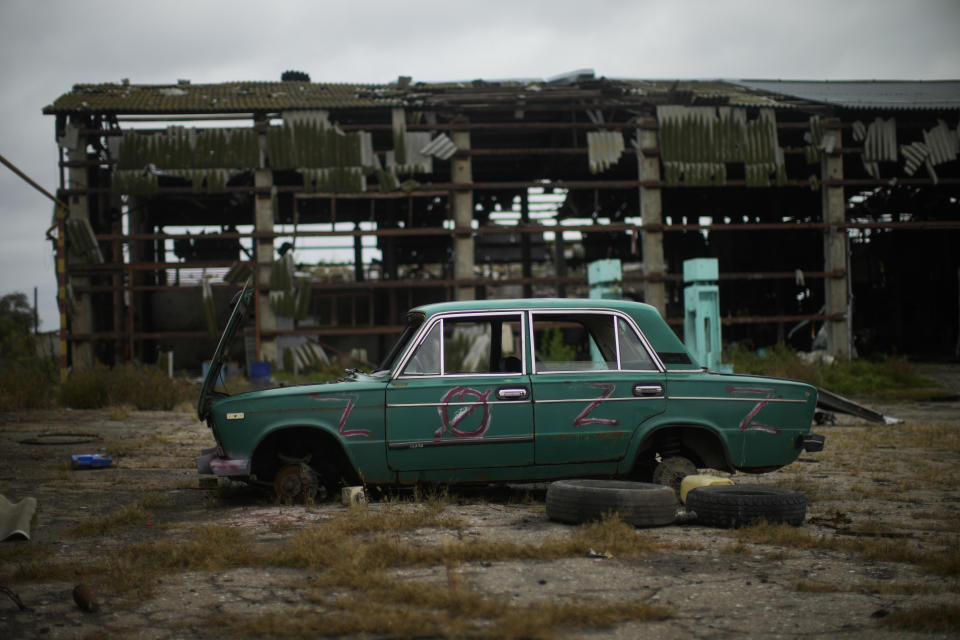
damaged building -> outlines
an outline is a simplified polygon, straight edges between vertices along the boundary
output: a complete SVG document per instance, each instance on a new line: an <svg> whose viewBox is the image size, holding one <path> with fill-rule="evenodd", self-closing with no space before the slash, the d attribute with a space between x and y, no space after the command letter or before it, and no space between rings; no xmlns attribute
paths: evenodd
<svg viewBox="0 0 960 640"><path fill-rule="evenodd" d="M584 70L551 79L425 83L405 77L384 85L315 83L303 72L285 72L280 82L78 84L43 110L54 118L61 171L60 199L69 205L55 214L64 338L71 367L132 360L151 362L171 350L179 368L201 368L235 293L249 277L257 291L255 311L246 333L246 361L265 361L285 369L310 360L317 344L375 362L387 351L411 306L450 299L588 296L587 264L602 258L621 261L623 295L655 305L680 334L683 324L683 262L689 258L717 257L723 339L761 346L782 341L802 350L820 344L839 357L895 352L926 356L957 353L960 240L960 82L657 81L604 78Z"/></svg>

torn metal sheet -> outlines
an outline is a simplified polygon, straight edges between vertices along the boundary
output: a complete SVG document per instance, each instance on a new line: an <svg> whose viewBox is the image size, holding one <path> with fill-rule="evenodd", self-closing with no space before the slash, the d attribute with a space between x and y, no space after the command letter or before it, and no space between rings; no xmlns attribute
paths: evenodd
<svg viewBox="0 0 960 640"><path fill-rule="evenodd" d="M594 174L599 173L618 163L623 153L625 147L622 133L618 131L589 131L587 135L589 170Z"/></svg>
<svg viewBox="0 0 960 640"><path fill-rule="evenodd" d="M0 493L0 541L15 538L30 539L30 531L32 520L36 511L37 503L36 498L28 497L16 503L12 503Z"/></svg>
<svg viewBox="0 0 960 640"><path fill-rule="evenodd" d="M817 408L823 410L853 415L874 422L880 422L889 425L897 424L903 422L902 420L882 414L822 388L818 388L818 393Z"/></svg>
<svg viewBox="0 0 960 640"><path fill-rule="evenodd" d="M424 155L434 156L442 160L447 160L453 156L458 149L450 137L443 133L441 133L424 147L419 152Z"/></svg>
<svg viewBox="0 0 960 640"><path fill-rule="evenodd" d="M960 152L960 137L957 130L952 129L942 120L938 120L938 125L932 129L923 131L924 143L929 148L929 159L932 164L937 165L955 160Z"/></svg>

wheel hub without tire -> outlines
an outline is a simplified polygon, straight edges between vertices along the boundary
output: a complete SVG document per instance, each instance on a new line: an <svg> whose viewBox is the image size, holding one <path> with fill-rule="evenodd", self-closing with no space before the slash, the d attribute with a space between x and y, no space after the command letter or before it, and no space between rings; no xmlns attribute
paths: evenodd
<svg viewBox="0 0 960 640"><path fill-rule="evenodd" d="M672 456L663 459L653 471L652 479L655 484L659 484L671 487L679 498L681 483L684 477L695 474L697 470L693 462L686 458L681 456Z"/></svg>
<svg viewBox="0 0 960 640"><path fill-rule="evenodd" d="M319 484L319 478L314 470L304 463L287 465L279 470L275 476L274 485L277 496L285 503L299 503L316 500Z"/></svg>

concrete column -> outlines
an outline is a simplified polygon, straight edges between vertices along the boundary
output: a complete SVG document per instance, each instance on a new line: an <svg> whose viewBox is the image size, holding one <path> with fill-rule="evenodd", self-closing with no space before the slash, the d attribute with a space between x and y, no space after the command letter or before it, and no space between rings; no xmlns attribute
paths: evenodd
<svg viewBox="0 0 960 640"><path fill-rule="evenodd" d="M652 150L658 148L657 130L649 128L637 129L638 178L640 181L649 180L660 180L659 155ZM642 245L644 273L648 276L666 274L666 269L663 248L663 232L644 230L642 234ZM662 224L663 218L662 214L661 191L659 187L648 187L640 186L639 200L642 225ZM666 286L664 281L646 281L644 289L645 302L657 308L661 315L666 315ZM655 120L651 118L645 125L655 125Z"/></svg>
<svg viewBox="0 0 960 640"><path fill-rule="evenodd" d="M273 177L271 169L258 169L255 173L255 187L271 189L270 193L257 193L254 205L255 230L260 233L272 234L274 230L274 215L276 194L272 191ZM254 244L260 286L269 286L272 265L274 261L274 245L272 236L265 238L257 238ZM257 328L260 332L277 330L277 319L269 303L269 296L259 291ZM259 336L259 360L270 362L277 366L281 365L276 336L264 339Z"/></svg>
<svg viewBox="0 0 960 640"><path fill-rule="evenodd" d="M452 197L452 211L455 231L454 242L454 278L459 279L473 278L475 261L474 240L472 231L473 213L473 190L468 188L461 189L455 186ZM452 167L452 180L453 184L472 184L472 169L470 157L454 156ZM452 139L457 148L463 150L470 149L470 131L452 131ZM456 298L460 300L471 300L475 298L475 287L457 287Z"/></svg>
<svg viewBox="0 0 960 640"><path fill-rule="evenodd" d="M530 234L524 233L521 236L521 265L523 278L528 279L532 279L531 238ZM525 188L521 195L521 222L524 226L529 225L530 221L529 210L529 199L527 190ZM523 286L523 293L524 297L529 298L533 295L532 283L525 283Z"/></svg>
<svg viewBox="0 0 960 640"><path fill-rule="evenodd" d="M845 229L831 227L824 230L824 271L837 271L843 274L839 277L825 279L825 302L827 315L842 314L843 319L826 321L828 352L838 358L850 359L851 355L851 334L852 318L850 313L848 289L848 237ZM824 122L824 145L826 149L821 154L822 214L825 223L845 223L845 201L843 185L827 185L828 180L843 180L843 163L840 151L842 139L838 121Z"/></svg>
<svg viewBox="0 0 960 640"><path fill-rule="evenodd" d="M91 295L76 293L70 317L70 335L85 334L95 331ZM59 143L67 150L67 160L73 162L85 162L87 158L87 139L78 133L83 124L71 121L67 126L67 133ZM74 342L72 348L72 365L74 372L91 368L95 361L92 342ZM69 200L69 218L90 220L89 195L72 195ZM68 168L67 189L86 189L90 186L89 182L88 167L82 165ZM74 291L90 284L90 278L73 276L67 279L72 283ZM79 262L79 258L70 254L70 243L68 238L66 243L68 264Z"/></svg>

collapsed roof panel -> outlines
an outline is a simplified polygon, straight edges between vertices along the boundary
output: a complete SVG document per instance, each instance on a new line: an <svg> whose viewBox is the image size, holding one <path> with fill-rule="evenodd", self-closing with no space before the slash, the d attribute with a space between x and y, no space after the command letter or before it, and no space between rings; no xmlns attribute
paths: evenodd
<svg viewBox="0 0 960 640"><path fill-rule="evenodd" d="M734 84L766 93L848 108L883 109L960 109L960 81L953 80L935 81L794 81L772 80L741 80Z"/></svg>
<svg viewBox="0 0 960 640"><path fill-rule="evenodd" d="M238 113L300 109L383 107L400 103L397 99L383 96L374 85L324 84L305 82L237 82L192 85L188 80L172 85L97 84L78 84L43 110L45 114L81 112L131 114L153 114L176 113L191 114L214 113Z"/></svg>

